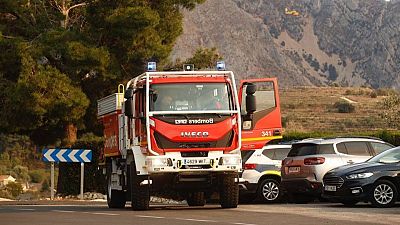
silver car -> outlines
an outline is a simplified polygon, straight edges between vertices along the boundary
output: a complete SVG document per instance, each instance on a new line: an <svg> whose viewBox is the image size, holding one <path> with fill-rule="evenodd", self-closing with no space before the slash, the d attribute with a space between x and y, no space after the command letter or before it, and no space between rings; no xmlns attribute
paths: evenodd
<svg viewBox="0 0 400 225"><path fill-rule="evenodd" d="M282 162L282 166L281 170L282 180L281 186L292 200L297 203L307 203L320 196L322 192L323 184L323 177L325 173L332 169L343 165L363 162L377 154L394 146L379 139L360 137L350 137L347 138L307 139L293 144L288 156Z"/></svg>

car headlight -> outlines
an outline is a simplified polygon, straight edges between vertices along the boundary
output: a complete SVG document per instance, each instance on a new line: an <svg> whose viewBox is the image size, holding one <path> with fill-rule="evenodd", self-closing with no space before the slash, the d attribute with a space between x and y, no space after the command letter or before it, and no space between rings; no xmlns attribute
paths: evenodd
<svg viewBox="0 0 400 225"><path fill-rule="evenodd" d="M220 160L219 164L222 165L240 165L241 163L241 158L238 156L228 156L230 157L224 156L226 157L221 157Z"/></svg>
<svg viewBox="0 0 400 225"><path fill-rule="evenodd" d="M351 174L346 176L346 179L359 179L371 177L374 174L372 173L369 172L365 173Z"/></svg>

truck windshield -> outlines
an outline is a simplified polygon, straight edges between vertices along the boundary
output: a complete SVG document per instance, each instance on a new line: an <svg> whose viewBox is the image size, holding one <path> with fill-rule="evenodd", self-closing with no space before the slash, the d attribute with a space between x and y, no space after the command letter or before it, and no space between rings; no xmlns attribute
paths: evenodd
<svg viewBox="0 0 400 225"><path fill-rule="evenodd" d="M231 90L226 83L179 83L169 84L155 84L151 85L150 111L193 111L216 110L233 110L233 104Z"/></svg>

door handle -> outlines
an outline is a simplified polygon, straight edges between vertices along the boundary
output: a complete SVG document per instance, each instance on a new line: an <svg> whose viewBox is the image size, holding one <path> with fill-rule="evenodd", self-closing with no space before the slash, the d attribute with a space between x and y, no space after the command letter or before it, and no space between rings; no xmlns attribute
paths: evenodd
<svg viewBox="0 0 400 225"><path fill-rule="evenodd" d="M347 163L349 164L353 164L355 162L351 160L348 160Z"/></svg>

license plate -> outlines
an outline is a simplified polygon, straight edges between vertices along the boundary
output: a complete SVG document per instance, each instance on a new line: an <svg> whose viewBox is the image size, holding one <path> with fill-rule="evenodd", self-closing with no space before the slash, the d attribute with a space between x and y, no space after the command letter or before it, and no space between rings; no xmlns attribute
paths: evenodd
<svg viewBox="0 0 400 225"><path fill-rule="evenodd" d="M184 165L205 165L210 164L210 159L184 159L183 162Z"/></svg>
<svg viewBox="0 0 400 225"><path fill-rule="evenodd" d="M336 186L325 185L324 188L325 191L336 191Z"/></svg>
<svg viewBox="0 0 400 225"><path fill-rule="evenodd" d="M300 171L300 167L289 167L288 172L291 173L299 173Z"/></svg>

